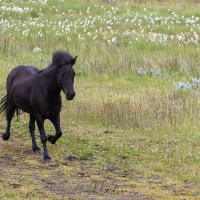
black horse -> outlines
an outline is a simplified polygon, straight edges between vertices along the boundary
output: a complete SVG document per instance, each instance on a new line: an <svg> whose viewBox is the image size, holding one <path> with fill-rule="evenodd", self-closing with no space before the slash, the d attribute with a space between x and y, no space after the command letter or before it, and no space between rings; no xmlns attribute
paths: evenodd
<svg viewBox="0 0 200 200"><path fill-rule="evenodd" d="M60 126L60 113L62 105L61 98L61 89L65 95L67 100L71 100L75 97L75 93L73 85L75 73L72 67L75 63L77 57L73 58L71 55L66 52L62 51L57 51L53 53L52 59L52 63L46 68L41 70L33 66L18 66L12 70L8 76L6 84L7 90L7 95L2 98L0 105L0 112L5 114L7 121L7 127L6 131L2 136L3 140L8 140L10 136L10 129L11 121L13 117L15 112L18 117L21 110L30 114L29 130L31 134L33 151L37 154L41 154L41 149L37 146L35 136L35 122L36 120L40 135L41 141L43 145L44 155L44 160L46 163L50 163L51 159L48 154L46 144L47 140L53 144L61 137L62 133ZM55 128L56 132L55 136L52 135L46 136L44 126L44 120L49 119L53 124Z"/></svg>

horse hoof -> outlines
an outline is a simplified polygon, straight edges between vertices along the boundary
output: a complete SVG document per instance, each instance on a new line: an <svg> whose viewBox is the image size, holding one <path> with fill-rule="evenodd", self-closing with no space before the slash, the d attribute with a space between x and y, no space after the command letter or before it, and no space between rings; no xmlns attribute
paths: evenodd
<svg viewBox="0 0 200 200"><path fill-rule="evenodd" d="M41 155L42 153L43 152L39 149L35 150L34 151L36 155Z"/></svg>
<svg viewBox="0 0 200 200"><path fill-rule="evenodd" d="M44 162L48 164L52 163L52 162L51 158L47 158L43 160L45 161Z"/></svg>
<svg viewBox="0 0 200 200"><path fill-rule="evenodd" d="M53 135L49 135L47 139L47 140L53 144L55 144L54 140L54 136Z"/></svg>
<svg viewBox="0 0 200 200"><path fill-rule="evenodd" d="M8 140L10 138L10 134L7 134L6 133L2 134L3 141L4 140Z"/></svg>

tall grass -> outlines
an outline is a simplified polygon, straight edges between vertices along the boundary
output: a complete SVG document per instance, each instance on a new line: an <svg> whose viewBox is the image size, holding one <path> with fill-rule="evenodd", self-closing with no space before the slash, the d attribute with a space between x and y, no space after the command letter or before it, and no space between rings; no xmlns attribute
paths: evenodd
<svg viewBox="0 0 200 200"><path fill-rule="evenodd" d="M22 1L16 1L15 5L11 3L1 2L2 19L1 24L2 29L0 51L2 56L1 63L3 73L7 74L14 66L21 64L28 64L35 65L41 68L47 66L50 61L51 53L58 49L65 49L69 51L73 54L77 54L79 59L78 65L76 69L80 82L84 81L89 76L99 79L101 77L106 77L108 83L114 77L125 77L123 78L116 78L116 82L113 87L103 81L97 82L97 95L91 94L88 97L87 92L83 92L85 97L76 99L78 100L72 105L73 109L72 113L82 110L82 117L91 116L105 123L129 126L141 126L161 123L152 123L156 120L163 123L174 124L181 115L186 117L192 100L191 95L176 98L173 89L173 82L185 76L190 76L199 77L199 69L200 60L198 55L199 45L198 33L199 29L199 15L190 14L190 7L187 1L188 9L182 9L176 6L165 9L160 4L160 9L146 4L140 5L129 2L119 2L102 4L96 3L73 2L67 1L63 4L56 4L52 1L36 3L32 1L28 4ZM151 82L158 82L157 93L147 87L151 87ZM33 53L35 46L41 49L41 53ZM197 13L199 4L198 3L192 13ZM158 74L153 74L154 77L145 78L145 76L151 76L156 69ZM181 101L188 102L187 105L182 106ZM174 105L181 108L174 110ZM160 88L160 85L167 85L164 87ZM139 70L144 74L138 74ZM88 84L91 84L92 78ZM85 88L89 86L86 83Z"/></svg>
<svg viewBox="0 0 200 200"><path fill-rule="evenodd" d="M42 1L38 3L31 1L27 5L26 1L16 1L15 4L3 2L1 2L1 41L0 50L2 57L1 61L2 71L8 72L13 67L20 64L33 64L41 68L47 66L50 61L51 53L58 49L64 49L69 50L73 55L77 54L79 59L78 65L76 70L80 80L84 80L86 76L91 76L95 79L104 76L108 77L108 80L114 77L125 77L124 85L121 84L120 79L114 87L120 87L120 91L114 91L106 89L101 91L97 99L92 95L95 104L94 107L93 115L103 119L108 117L110 122L123 122L127 120L126 124L134 125L138 121L144 119L143 115L148 112L152 119L150 124L156 116L156 111L150 111L156 107L156 101L160 105L159 107L169 113L170 103L169 97L174 104L173 81L179 78L192 76L199 77L199 68L200 60L198 55L199 45L198 33L199 29L199 16L197 12L200 4L196 4L196 8L191 11L189 2L183 2L189 7L182 9L174 4L167 9L163 9L163 5L156 7L146 4L139 5L128 1L124 2L104 2L104 4L94 3L75 2L67 1L63 4L50 1ZM139 69L145 71L159 70L166 73L158 80L155 78L150 78L141 82L140 90L144 90L137 99L134 98L136 89L134 79L143 80L145 77L137 77L136 73ZM165 90L166 94L157 88L156 96L146 89L148 83L157 81L161 84L171 84L170 88ZM90 99L84 98L77 101L77 112L80 107L85 107L86 114ZM38 54L33 54L34 47L39 47L42 51ZM124 94L123 89L128 86L128 92ZM112 93L117 93L119 97L114 97ZM99 87L104 87L105 83L101 82L102 86ZM169 114L165 114L167 118L170 118ZM137 109L140 105L143 109ZM144 99L148 99L146 104Z"/></svg>

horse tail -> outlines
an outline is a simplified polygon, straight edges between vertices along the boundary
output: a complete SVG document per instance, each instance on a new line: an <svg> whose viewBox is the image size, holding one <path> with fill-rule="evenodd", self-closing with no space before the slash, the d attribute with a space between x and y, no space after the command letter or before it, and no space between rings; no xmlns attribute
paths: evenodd
<svg viewBox="0 0 200 200"><path fill-rule="evenodd" d="M1 100L0 103L0 112L3 116L3 117L7 116L8 104L8 98L6 94ZM17 118L20 116L20 110L17 106L15 110Z"/></svg>
<svg viewBox="0 0 200 200"><path fill-rule="evenodd" d="M17 106L16 109L16 115L18 119L20 115L20 110Z"/></svg>
<svg viewBox="0 0 200 200"><path fill-rule="evenodd" d="M6 116L7 113L8 103L7 95L6 95L1 99L0 106L0 113L4 115L2 116Z"/></svg>

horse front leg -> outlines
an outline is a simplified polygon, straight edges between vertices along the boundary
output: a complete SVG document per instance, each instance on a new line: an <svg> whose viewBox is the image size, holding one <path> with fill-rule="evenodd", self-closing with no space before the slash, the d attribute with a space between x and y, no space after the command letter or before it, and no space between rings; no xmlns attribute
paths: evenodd
<svg viewBox="0 0 200 200"><path fill-rule="evenodd" d="M37 145L35 137L35 118L34 114L30 114L30 116L29 129L31 136L32 141L32 145L33 151L36 152L34 153L38 155L42 154L42 151L41 150Z"/></svg>
<svg viewBox="0 0 200 200"><path fill-rule="evenodd" d="M39 114L38 116L36 115L35 114L36 120L40 134L41 141L43 145L44 155L44 161L47 163L51 163L52 161L49 155L48 155L46 143L47 141L47 137L45 133L44 124L44 120Z"/></svg>
<svg viewBox="0 0 200 200"><path fill-rule="evenodd" d="M52 118L50 118L50 120L53 124L56 131L56 132L55 136L51 135L48 136L48 141L52 143L53 144L55 144L58 139L62 136L62 131L60 125L60 115L57 116Z"/></svg>

